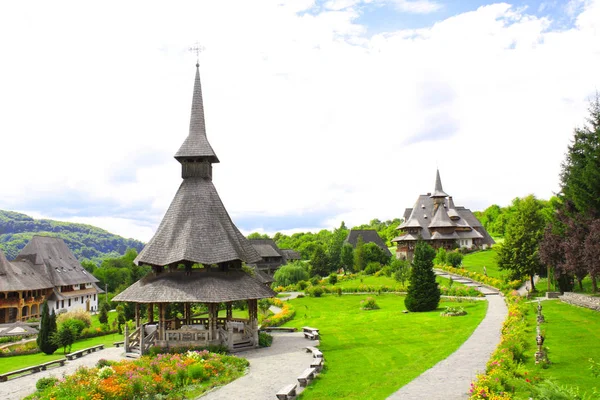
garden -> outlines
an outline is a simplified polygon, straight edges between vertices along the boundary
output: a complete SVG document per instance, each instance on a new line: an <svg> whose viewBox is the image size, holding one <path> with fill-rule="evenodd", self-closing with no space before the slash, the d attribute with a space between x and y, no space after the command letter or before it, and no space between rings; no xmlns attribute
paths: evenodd
<svg viewBox="0 0 600 400"><path fill-rule="evenodd" d="M51 378L40 379L36 386L38 390L26 398L32 400L54 399L69 400L108 400L152 398L172 399L195 398L213 387L226 384L244 374L249 362L241 358L206 351L184 350L182 352L173 354L168 353L142 357L136 360L115 362L100 360L95 368L80 368L73 374L61 379Z"/></svg>

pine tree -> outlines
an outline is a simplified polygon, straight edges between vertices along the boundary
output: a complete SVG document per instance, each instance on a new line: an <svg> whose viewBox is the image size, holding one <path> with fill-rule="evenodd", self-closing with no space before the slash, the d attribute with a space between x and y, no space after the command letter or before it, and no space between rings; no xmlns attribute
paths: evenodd
<svg viewBox="0 0 600 400"><path fill-rule="evenodd" d="M363 271L365 269L367 262L364 245L364 240L362 235L358 235L356 246L354 252L355 266L354 270L357 272Z"/></svg>
<svg viewBox="0 0 600 400"><path fill-rule="evenodd" d="M108 322L108 315L109 307L107 302L103 302L102 306L101 304L99 315L98 318L100 323L103 324L107 324Z"/></svg>
<svg viewBox="0 0 600 400"><path fill-rule="evenodd" d="M49 355L53 354L58 348L51 340L52 335L56 332L56 317L53 311L51 316L49 313L49 308L47 302L44 302L42 308L42 314L41 319L40 328L37 339L37 345L40 350L45 353Z"/></svg>
<svg viewBox="0 0 600 400"><path fill-rule="evenodd" d="M409 285L405 301L405 305L408 310L413 312L430 311L437 309L440 299L440 293L433 268L433 260L436 254L434 249L424 241L419 240L416 246L413 259Z"/></svg>

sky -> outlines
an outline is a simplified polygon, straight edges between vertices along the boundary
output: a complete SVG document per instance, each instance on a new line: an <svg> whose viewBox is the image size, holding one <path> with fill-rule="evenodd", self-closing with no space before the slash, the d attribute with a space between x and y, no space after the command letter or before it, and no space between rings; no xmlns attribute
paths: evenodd
<svg viewBox="0 0 600 400"><path fill-rule="evenodd" d="M235 224L244 232L289 233L333 228L343 221L349 226L401 217L420 195L432 191L438 167L445 191L454 197L455 204L479 211L493 204L508 205L513 198L532 194L545 199L559 191L560 166L575 128L584 125L589 101L600 88L600 0L488 2L469 0L284 0L137 2L34 1L0 2L0 209L23 212L32 216L92 224L123 236L149 241L181 183L179 162L172 158L188 134L196 55L188 50L197 42L201 45L200 66L208 138L221 162L213 167L214 183Z"/></svg>

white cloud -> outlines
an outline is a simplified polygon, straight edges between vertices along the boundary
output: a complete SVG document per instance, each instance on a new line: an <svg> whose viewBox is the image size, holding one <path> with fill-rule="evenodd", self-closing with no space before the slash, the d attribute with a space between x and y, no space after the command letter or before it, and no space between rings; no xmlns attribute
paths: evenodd
<svg viewBox="0 0 600 400"><path fill-rule="evenodd" d="M195 58L185 50L198 39L207 50L201 55L201 72L209 140L222 162L214 167L215 185L232 216L257 215L299 215L332 210L323 226L335 227L343 218L349 225L401 216L405 207L411 207L417 195L432 190L437 164L446 190L460 204L479 210L493 203L506 204L513 198L531 193L547 198L558 189L559 166L574 127L584 122L588 97L600 86L600 2L586 3L571 29L550 32L551 21L504 4L493 4L437 22L431 27L366 36L367 28L357 23L358 12L340 1L315 15L303 12L314 7L314 1L209 2L145 3L104 2L100 7L78 2L28 5L9 3L0 4L0 31L5 61L0 64L0 118L2 188L0 208L22 210L30 200L79 194L84 202L117 204L114 215L93 215L93 209L70 218L90 218L124 236L147 239L149 222L154 230L180 184L179 165L172 157L187 135ZM121 210L137 209L136 217L128 220ZM428 133L426 140L406 142L410 138ZM45 215L58 215L53 208L38 210Z"/></svg>
<svg viewBox="0 0 600 400"><path fill-rule="evenodd" d="M422 14L427 14L438 11L443 8L442 4L438 2L429 0L388 0L400 11L409 13Z"/></svg>

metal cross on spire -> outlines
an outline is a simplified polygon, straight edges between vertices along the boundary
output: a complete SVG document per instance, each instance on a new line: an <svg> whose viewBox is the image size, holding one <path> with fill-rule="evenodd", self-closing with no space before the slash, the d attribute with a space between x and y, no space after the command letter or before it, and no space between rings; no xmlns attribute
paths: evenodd
<svg viewBox="0 0 600 400"><path fill-rule="evenodd" d="M198 43L200 42L196 42L193 46L188 49L191 52L195 52L197 57L197 66L199 66L199 54L205 50L205 48Z"/></svg>

